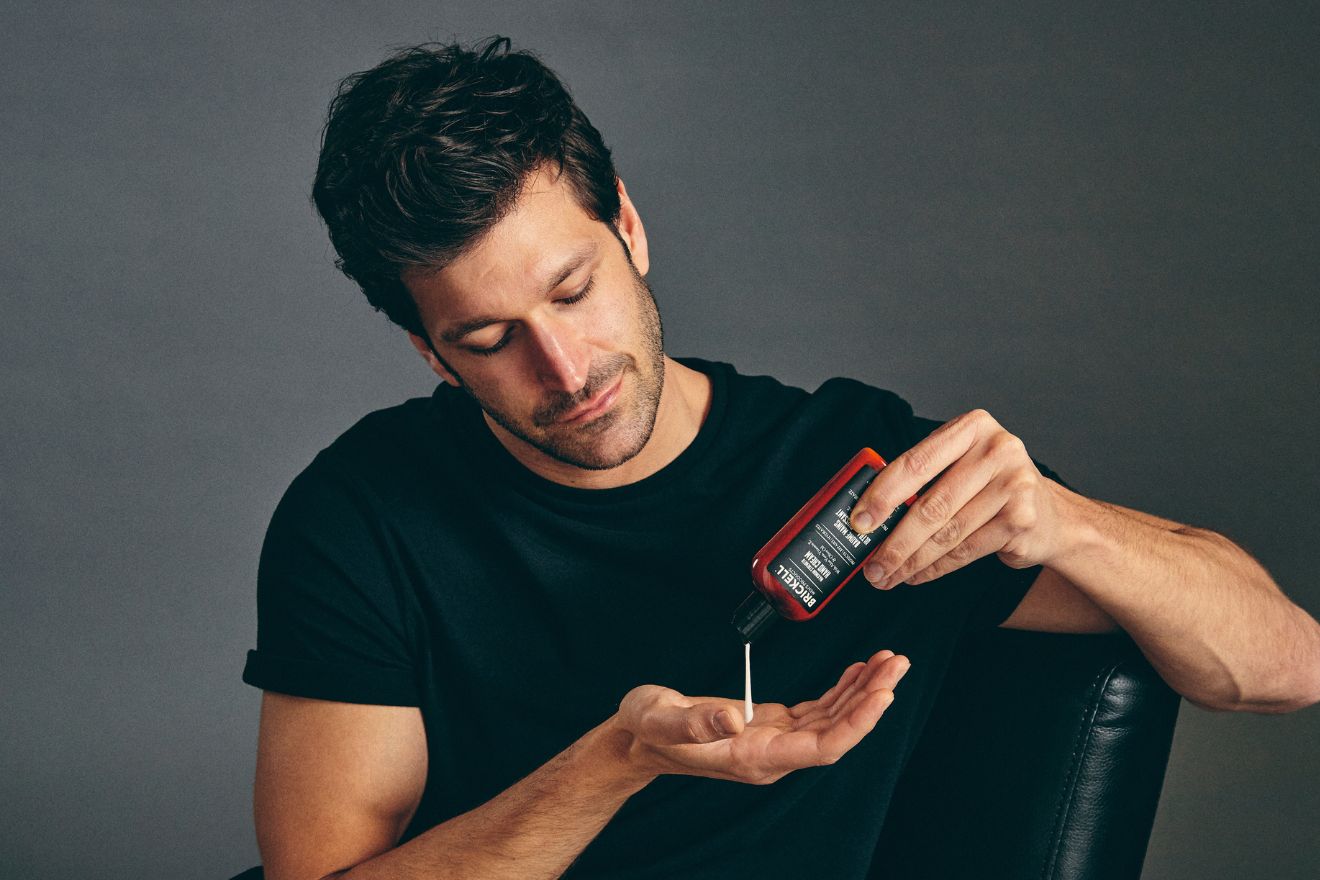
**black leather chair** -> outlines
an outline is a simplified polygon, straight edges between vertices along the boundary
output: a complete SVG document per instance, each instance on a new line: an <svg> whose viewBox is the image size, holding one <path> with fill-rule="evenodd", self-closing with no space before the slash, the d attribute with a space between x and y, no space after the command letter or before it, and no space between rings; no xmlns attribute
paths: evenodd
<svg viewBox="0 0 1320 880"><path fill-rule="evenodd" d="M1127 635L1064 635L993 629L965 637L950 667L936 704L898 784L873 861L871 880L1026 878L1033 880L1127 880L1140 876L1166 768L1181 697L1163 682Z"/></svg>
<svg viewBox="0 0 1320 880"><path fill-rule="evenodd" d="M1129 880L1140 875L1166 767L1180 701L1126 635L1064 635L992 629L963 639L946 675L940 695L899 782L873 861L871 880L942 880L1002 878L1038 880ZM232 880L263 880L259 866Z"/></svg>

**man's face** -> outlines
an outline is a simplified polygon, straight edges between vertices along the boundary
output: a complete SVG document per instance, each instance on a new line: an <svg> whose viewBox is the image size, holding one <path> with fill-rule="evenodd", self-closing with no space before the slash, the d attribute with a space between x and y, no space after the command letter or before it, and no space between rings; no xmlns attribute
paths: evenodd
<svg viewBox="0 0 1320 880"><path fill-rule="evenodd" d="M465 390L500 428L552 459L584 469L601 470L616 467L639 454L654 429L664 379L663 338L657 305L642 275L647 268L644 232L626 195L619 231L632 249L634 260L607 224L594 220L579 206L565 180L550 173L532 174L514 210L499 222L468 253L435 274L408 273L404 277L441 361L432 366L445 380ZM586 405L606 400L602 408L570 421L566 418ZM425 342L414 336L414 345L427 354Z"/></svg>

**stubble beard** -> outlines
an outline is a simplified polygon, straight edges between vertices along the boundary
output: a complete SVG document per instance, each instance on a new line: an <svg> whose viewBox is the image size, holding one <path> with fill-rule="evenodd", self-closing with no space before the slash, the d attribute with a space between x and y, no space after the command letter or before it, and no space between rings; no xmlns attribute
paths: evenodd
<svg viewBox="0 0 1320 880"><path fill-rule="evenodd" d="M651 288L628 260L634 278L635 304L640 316L642 350L638 353L643 363L624 352L593 365L584 392L571 399L558 399L532 416L531 423L513 417L479 396L459 377L461 387L496 424L552 459L585 470L607 470L626 463L641 452L653 433L664 384L663 326ZM611 410L581 425L557 423L557 419L581 405L583 401L612 386L621 375L625 378ZM627 395L631 373L633 394Z"/></svg>

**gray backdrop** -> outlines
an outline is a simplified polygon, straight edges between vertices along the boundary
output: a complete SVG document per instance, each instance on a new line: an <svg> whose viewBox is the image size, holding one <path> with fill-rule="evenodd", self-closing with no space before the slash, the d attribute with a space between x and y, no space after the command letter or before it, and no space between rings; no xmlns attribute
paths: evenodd
<svg viewBox="0 0 1320 880"><path fill-rule="evenodd" d="M261 536L278 496L311 456L364 413L430 391L434 380L410 347L332 266L332 251L307 199L324 111L336 81L404 43L505 33L560 71L611 147L648 230L669 352L717 358L809 388L838 373L896 390L933 418L984 406L1083 493L1225 532L1257 556L1298 603L1316 612L1317 440L1317 244L1320 228L1319 14L1305 1L1252 10L1238 4L1019 4L1010 11L951 5L622 4L328 3L117 4L9 2L0 16L2 199L3 563L0 866L7 877L222 877L257 861L249 801L259 693L238 679L255 634L254 575ZM1146 866L1149 878L1319 877L1318 709L1282 716L1208 713L1185 705Z"/></svg>

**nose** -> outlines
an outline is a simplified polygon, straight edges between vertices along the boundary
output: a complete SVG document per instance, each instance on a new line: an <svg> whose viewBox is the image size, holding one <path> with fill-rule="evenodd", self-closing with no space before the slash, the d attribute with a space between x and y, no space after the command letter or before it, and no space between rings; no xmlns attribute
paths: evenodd
<svg viewBox="0 0 1320 880"><path fill-rule="evenodd" d="M528 326L533 343L532 348L537 378L544 386L576 395L587 383L591 357L590 347L583 342L582 335L569 323L552 317Z"/></svg>

